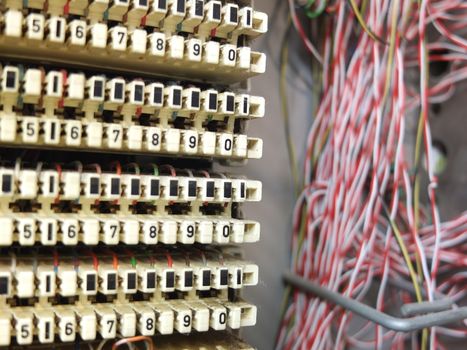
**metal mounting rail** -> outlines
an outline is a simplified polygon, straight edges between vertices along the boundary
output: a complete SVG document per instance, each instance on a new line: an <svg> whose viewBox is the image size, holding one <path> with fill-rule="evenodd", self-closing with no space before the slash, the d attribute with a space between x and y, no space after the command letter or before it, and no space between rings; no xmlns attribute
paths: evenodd
<svg viewBox="0 0 467 350"><path fill-rule="evenodd" d="M451 323L467 319L467 307L463 307L436 312L428 313L424 315L407 318L398 318L384 313L356 300L344 296L321 286L316 283L289 272L285 272L283 277L286 282L304 292L313 294L321 298L340 306L384 327L399 332L410 332L436 326L440 326ZM428 306L433 309L433 305L425 303L419 309L417 313L429 310ZM434 309L452 305L448 302L443 306L439 304Z"/></svg>

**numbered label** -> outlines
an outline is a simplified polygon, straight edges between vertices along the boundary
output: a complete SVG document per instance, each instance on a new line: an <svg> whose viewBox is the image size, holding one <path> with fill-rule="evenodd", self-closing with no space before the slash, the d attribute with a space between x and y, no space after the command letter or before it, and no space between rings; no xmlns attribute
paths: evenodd
<svg viewBox="0 0 467 350"><path fill-rule="evenodd" d="M140 333L144 336L153 336L155 333L156 327L156 323L155 314L152 312L145 312L140 316L139 321L139 329Z"/></svg>
<svg viewBox="0 0 467 350"><path fill-rule="evenodd" d="M26 317L18 317L16 320L16 324L15 328L16 332L16 337L18 344L23 345L27 344L31 344L33 339L33 322L32 315L28 316L30 317L24 316Z"/></svg>
<svg viewBox="0 0 467 350"><path fill-rule="evenodd" d="M116 337L117 327L117 322L115 314L106 314L101 317L99 324L100 326L100 333L103 339L111 339Z"/></svg>
<svg viewBox="0 0 467 350"><path fill-rule="evenodd" d="M110 148L117 149L122 148L123 136L123 129L121 125L115 124L108 124L107 127L107 146Z"/></svg>
<svg viewBox="0 0 467 350"><path fill-rule="evenodd" d="M178 240L180 243L187 244L194 244L195 240L196 229L196 225L195 222L191 221L183 221L180 225L180 232Z"/></svg>
<svg viewBox="0 0 467 350"><path fill-rule="evenodd" d="M192 316L191 311L187 310L185 311L179 311L177 316L176 319L176 329L181 333L187 333L191 332L192 326Z"/></svg>
<svg viewBox="0 0 467 350"><path fill-rule="evenodd" d="M162 57L165 55L166 47L166 38L165 34L161 33L154 33L150 35L150 54L154 56L157 56Z"/></svg>
<svg viewBox="0 0 467 350"><path fill-rule="evenodd" d="M196 62L200 62L202 58L202 44L201 40L197 39L189 39L191 40L187 40L186 44L187 48L186 49L186 53L188 60Z"/></svg>
<svg viewBox="0 0 467 350"><path fill-rule="evenodd" d="M160 128L154 127L148 127L146 137L147 149L153 151L160 151L161 149L162 137L162 133Z"/></svg>
<svg viewBox="0 0 467 350"><path fill-rule="evenodd" d="M233 135L229 134L221 134L219 138L219 143L218 148L219 146L219 152L221 155L228 156L232 155L233 147Z"/></svg>
<svg viewBox="0 0 467 350"><path fill-rule="evenodd" d="M225 308L216 308L212 310L211 315L211 328L218 331L227 329L226 328L227 322L227 312Z"/></svg>
<svg viewBox="0 0 467 350"><path fill-rule="evenodd" d="M72 219L67 219L62 221L61 229L62 233L62 241L64 245L77 245L78 243L78 237L79 227L78 220Z"/></svg>
<svg viewBox="0 0 467 350"><path fill-rule="evenodd" d="M43 15L38 14L34 13L32 13L27 16L26 24L27 22L27 31L26 36L28 39L35 40L43 40L44 38L45 19Z"/></svg>
<svg viewBox="0 0 467 350"><path fill-rule="evenodd" d="M69 27L69 43L72 45L81 46L85 46L86 42L87 25L85 21L79 20L74 20L70 22Z"/></svg>
<svg viewBox="0 0 467 350"><path fill-rule="evenodd" d="M218 243L229 243L230 239L231 230L230 223L228 222L219 222L216 224L215 231L215 241Z"/></svg>
<svg viewBox="0 0 467 350"><path fill-rule="evenodd" d="M103 243L111 245L115 245L119 243L120 230L120 226L118 221L116 220L106 220L103 225Z"/></svg>
<svg viewBox="0 0 467 350"><path fill-rule="evenodd" d="M36 143L38 142L39 134L39 123L38 118L34 117L24 117L22 121L22 136L23 142L28 143Z"/></svg>
<svg viewBox="0 0 467 350"><path fill-rule="evenodd" d="M197 152L198 144L198 134L196 131L190 130L186 130L184 133L184 145L183 143L184 152L190 154L194 154Z"/></svg>
<svg viewBox="0 0 467 350"><path fill-rule="evenodd" d="M79 146L81 143L82 128L82 124L78 121L68 121L66 125L66 144L70 146Z"/></svg>
<svg viewBox="0 0 467 350"><path fill-rule="evenodd" d="M111 46L113 50L120 51L124 51L127 49L128 33L126 28L121 26L117 26L111 29Z"/></svg>
<svg viewBox="0 0 467 350"><path fill-rule="evenodd" d="M158 240L159 231L158 222L156 221L145 221L143 225L143 240L142 238L143 243L148 244L157 244Z"/></svg>
<svg viewBox="0 0 467 350"><path fill-rule="evenodd" d="M36 227L36 223L34 219L26 218L22 219L18 219L18 229L19 241L20 245L24 245L28 246L33 245L35 241Z"/></svg>
<svg viewBox="0 0 467 350"><path fill-rule="evenodd" d="M235 67L237 58L237 50L235 46L233 45L227 44L222 46L221 57L221 61L224 66L233 67Z"/></svg>
<svg viewBox="0 0 467 350"><path fill-rule="evenodd" d="M74 341L76 336L76 320L72 317L65 317L61 318L58 325L59 329L59 336L61 340L61 341L66 342Z"/></svg>

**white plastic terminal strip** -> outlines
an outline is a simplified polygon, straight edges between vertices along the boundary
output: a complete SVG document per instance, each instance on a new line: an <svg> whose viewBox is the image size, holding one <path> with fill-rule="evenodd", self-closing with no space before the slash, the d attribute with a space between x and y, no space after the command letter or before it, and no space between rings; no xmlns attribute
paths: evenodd
<svg viewBox="0 0 467 350"><path fill-rule="evenodd" d="M111 256L99 254L94 255L95 262L89 256L58 257L54 261L49 257L42 256L30 257L14 257L0 260L0 297L16 297L22 299L36 297L44 298L57 296L66 297L79 296L83 297L96 295L98 292L104 296L110 296L120 294L130 295L140 292L150 296L157 292L189 292L193 290L225 289L229 288L240 289L244 287L258 285L258 266L253 264L227 257L222 261L217 261L209 257L204 261L200 260L195 256L190 256L183 259L175 256L170 266L160 258L156 261L153 257L139 256L136 251L134 256Z"/></svg>
<svg viewBox="0 0 467 350"><path fill-rule="evenodd" d="M219 35L229 36L228 29L232 26L225 22L221 25L222 20L221 3L217 1L211 1L206 4L203 21L197 26L200 40L202 44L192 50L199 55L184 54L184 37L175 33L185 16L185 1L180 0L169 1L167 16L161 21L163 28L155 40L152 31L148 32L144 29L127 27L124 23L110 28L106 23L96 22L88 25L85 21L53 15L46 20L43 14L28 15L26 22L27 28L23 30L23 13L17 10L9 9L3 14L4 29L0 33L0 45L14 44L27 50L41 51L40 55L54 57L59 51L61 60L101 60L102 65L106 60L109 65L117 67L128 64L133 60L156 70L163 70L167 63L176 64L180 69L195 75L212 72L214 64L220 73L228 75L231 79L235 79L235 74L239 73L248 76L265 73L266 64L266 54L254 52L247 46L237 48L238 54L231 56L229 52L235 42L229 42L221 45L218 41L206 39L216 33L216 27L220 25ZM245 25L248 21L262 24L266 22L264 15L259 13L255 19L251 19L251 8L247 11L239 11L240 19L238 34L253 34L262 32ZM130 6L121 2L114 2L108 13L113 18L125 18L129 21L136 21L142 15L133 5L128 17L122 13ZM222 52L228 52L227 57L235 61L234 65L220 56ZM186 27L193 27L192 17ZM151 23L151 14L145 19Z"/></svg>
<svg viewBox="0 0 467 350"><path fill-rule="evenodd" d="M19 199L35 199L42 196L59 200L109 200L124 199L134 201L151 202L158 199L162 201L191 202L197 201L226 203L231 202L260 201L262 196L262 186L260 181L223 177L225 178L201 178L197 177L140 175L81 172L70 170L59 171L48 170L42 174L34 170L21 169L18 171L12 168L0 167L0 200L4 198L13 201ZM61 194L57 192L58 187L62 189Z"/></svg>
<svg viewBox="0 0 467 350"><path fill-rule="evenodd" d="M264 99L260 97L224 92L220 93L212 89L204 91L191 87L186 89L176 86L165 87L160 83L145 84L140 80L126 82L118 77L106 82L103 76L94 76L84 81L84 75L72 73L65 80L63 72L51 71L46 74L45 96L40 94L42 90L41 73L38 69L27 69L22 82L19 81L20 69L14 66L5 66L2 71L0 85L0 98L3 105L0 123L0 143L25 143L40 146L105 149L134 152L178 153L196 156L210 156L238 158L260 158L262 153L262 141L242 134L232 134L234 124L232 118L226 123L227 132L219 133L204 130L203 123L206 119L221 121L227 116L238 118L258 118L264 116ZM37 116L15 116L12 111L18 100L20 91L24 91L23 100L32 103L41 101L45 104L46 114ZM85 115L85 119L65 120L55 115L54 111L59 102L64 106L76 108L81 105ZM93 115L102 109L118 110L123 114L124 120L123 124L104 123ZM171 129L169 123L170 117L175 111L179 117L192 118L195 112L195 129ZM155 114L162 124L155 126L140 126L134 116L139 113Z"/></svg>
<svg viewBox="0 0 467 350"><path fill-rule="evenodd" d="M82 103L89 104L87 100L105 102L104 109L114 110L125 103L126 89L131 89L132 85L142 86L142 90L138 93L139 99L135 101L135 93L129 93L128 104L144 108L141 112L152 114L158 109L166 108L177 109L183 115L185 109L190 113L200 111L199 104L200 95L190 97L192 103L182 106L179 102L175 105L173 104L174 98L160 99L161 91L165 91L166 95L174 87L164 90L164 86L159 83L151 83L146 87L144 82L140 79L132 81L126 81L121 78L114 78L105 83L105 76L91 76L87 78L88 82L83 82L84 76L80 73L60 71L49 71L42 87L42 69L12 66L7 65L3 69L3 73L0 78L3 82L1 92L5 95L13 93L18 94L21 90L23 101L30 103L38 103L44 89L45 97L61 98L64 94L63 106L76 107ZM242 94L236 95L230 92L221 92L211 89L202 93L202 97L219 94L219 103L211 98L212 103L206 104L205 112L221 116L228 115L245 118L260 118L264 116L264 98ZM197 41L188 40L187 45L194 50L193 54L195 57L199 46ZM126 32L120 32L116 26L110 35L117 37L117 43ZM184 97L193 95L192 87L188 87L188 89L182 93ZM107 94L102 94L102 85L106 85ZM25 71L22 81L19 81L20 71ZM64 86L63 76L69 77ZM2 103L7 105L9 100ZM85 95L85 87L88 93Z"/></svg>
<svg viewBox="0 0 467 350"><path fill-rule="evenodd" d="M134 126L125 126L118 124L82 121L66 121L56 118L45 118L17 116L0 112L0 143L18 145L27 144L40 147L87 149L99 151L110 150L121 152L137 153L184 154L188 156L193 156L240 159L258 159L262 157L263 141L257 138L249 137L245 135L204 131L199 132L188 130L160 127ZM197 140L193 141L189 140L197 134ZM60 131L64 129L64 135Z"/></svg>
<svg viewBox="0 0 467 350"><path fill-rule="evenodd" d="M23 246L31 246L38 243L47 246L53 246L58 243L62 243L67 246L76 246L81 242L87 245L96 245L102 242L112 246L120 243L154 245L159 243L168 244L178 243L189 245L197 243L202 244L210 244L251 243L259 241L260 231L260 224L256 221L231 219L220 217L187 216L173 217L166 217L146 215L139 215L126 218L125 216L110 218L104 215L58 214L51 216L44 214L26 214L17 213L10 215L4 215L0 217L0 223L3 233L0 239L0 246L11 246L16 242Z"/></svg>
<svg viewBox="0 0 467 350"><path fill-rule="evenodd" d="M56 0L48 4L47 12L54 15L73 15L86 16L91 20L97 20L108 19L112 21L125 22L133 26L152 27L162 27L166 30L176 30L175 26L180 24L182 31L194 34L196 26L202 23L206 25L207 30L216 31L208 34L225 39L228 35L237 36L241 34L255 37L265 33L268 26L268 19L267 14L254 10L250 7L239 8L237 4L225 4L223 7L221 1L185 0L155 0L151 1L131 0L94 0L90 1L78 0ZM19 10L24 7L34 9L44 9L45 0L31 0L27 1L13 0L6 0L7 8Z"/></svg>

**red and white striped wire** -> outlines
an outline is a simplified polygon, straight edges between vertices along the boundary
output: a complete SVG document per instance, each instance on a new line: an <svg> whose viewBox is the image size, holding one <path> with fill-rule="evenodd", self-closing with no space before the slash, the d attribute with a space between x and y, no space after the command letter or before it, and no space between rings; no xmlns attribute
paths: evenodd
<svg viewBox="0 0 467 350"><path fill-rule="evenodd" d="M364 29L355 34L360 25L348 1L338 0L328 4L324 43L321 51L298 29L303 41L311 53L323 63L322 95L308 138L304 172L304 187L294 207L291 266L293 272L349 297L370 303L380 311L391 312L403 303L416 301L409 270L393 231L392 221L397 225L412 262L417 268L418 282L422 287L425 300L432 300L440 295L448 296L458 304L466 297L467 257L467 211L449 221L441 222L436 198L437 178L435 174L429 118L429 103L440 103L450 98L460 82L467 79L466 2L461 0L420 1L403 0L355 1L359 8L366 4L362 15L368 28L388 45L375 41ZM320 299L293 290L281 324L276 349L309 349L382 348L384 344L390 344L392 349L420 348L420 338L416 333L406 334L385 330ZM443 340L447 337L466 338L467 323L453 327L430 328L429 348L444 349ZM414 148L407 138L408 125L416 125L420 117L422 122L423 168L414 166ZM428 74L429 63L447 60L451 71L431 83ZM424 171L429 185L421 190L427 193L428 205L418 205L415 177ZM289 0L294 25L300 24L294 2ZM437 32L428 37L427 29L431 25Z"/></svg>

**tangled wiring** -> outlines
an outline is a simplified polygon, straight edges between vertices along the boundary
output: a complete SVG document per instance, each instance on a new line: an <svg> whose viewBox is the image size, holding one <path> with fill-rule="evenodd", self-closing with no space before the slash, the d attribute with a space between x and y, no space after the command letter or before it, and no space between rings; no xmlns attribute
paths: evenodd
<svg viewBox="0 0 467 350"><path fill-rule="evenodd" d="M467 3L462 0L383 0L379 1L355 0L307 0L303 6L289 0L291 22L319 72L314 78L315 84L320 81L319 101L307 139L307 148L299 191L293 217L291 271L347 297L368 303L379 310L391 313L404 302L432 301L441 298L449 298L458 305L465 304L467 275L467 211L448 221L442 222L437 204L437 181L429 121L430 105L448 100L462 81L467 80ZM373 324L320 299L288 287L276 349L447 349L452 338L465 339L467 335L467 322L410 333L397 333ZM449 62L450 70L441 79L430 79L429 68L433 62ZM407 142L408 125L416 125L413 145ZM311 36L306 32L311 22ZM427 202L422 200L425 191Z"/></svg>

